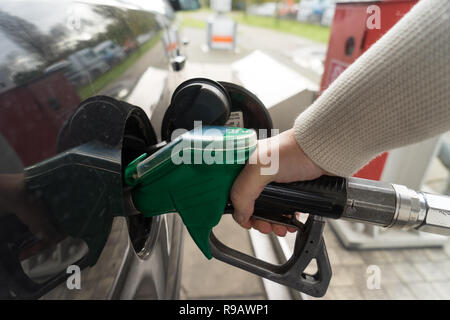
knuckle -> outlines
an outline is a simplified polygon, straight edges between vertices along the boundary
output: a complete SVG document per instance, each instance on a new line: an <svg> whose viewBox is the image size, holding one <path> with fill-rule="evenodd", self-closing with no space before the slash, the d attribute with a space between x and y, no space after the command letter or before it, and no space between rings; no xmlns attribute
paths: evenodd
<svg viewBox="0 0 450 320"><path fill-rule="evenodd" d="M239 193L232 189L230 195L230 199L236 207L236 204L239 203L240 197L239 198Z"/></svg>

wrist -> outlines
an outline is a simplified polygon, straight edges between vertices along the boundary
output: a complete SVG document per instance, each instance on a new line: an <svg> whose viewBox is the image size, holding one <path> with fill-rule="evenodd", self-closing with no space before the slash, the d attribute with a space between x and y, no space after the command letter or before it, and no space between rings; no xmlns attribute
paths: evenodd
<svg viewBox="0 0 450 320"><path fill-rule="evenodd" d="M280 169L275 178L275 182L289 182L315 179L327 173L326 171L319 166L306 154L298 143L292 128L280 134L279 153L280 162L279 165Z"/></svg>

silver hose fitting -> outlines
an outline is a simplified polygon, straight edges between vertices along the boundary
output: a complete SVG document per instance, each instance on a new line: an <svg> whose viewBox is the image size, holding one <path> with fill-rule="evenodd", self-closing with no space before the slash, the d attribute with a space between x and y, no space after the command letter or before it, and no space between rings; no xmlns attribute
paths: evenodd
<svg viewBox="0 0 450 320"><path fill-rule="evenodd" d="M406 230L410 230L415 229L421 231L446 235L450 235L450 197L443 195L437 195L420 192L415 191L404 186L377 181L362 179L352 177L347 179L347 204L341 218L352 221L372 224L384 227Z"/></svg>
<svg viewBox="0 0 450 320"><path fill-rule="evenodd" d="M415 228L421 225L425 218L427 210L425 201L424 196L421 192L417 192L406 187L402 185L391 184L396 194L396 204L395 213L392 222L386 227L392 227L407 230Z"/></svg>
<svg viewBox="0 0 450 320"><path fill-rule="evenodd" d="M418 227L416 229L420 231L428 232L437 234L448 235L450 236L450 197L447 196L423 193L424 198L427 206L427 210L426 215L423 220L422 224Z"/></svg>
<svg viewBox="0 0 450 320"><path fill-rule="evenodd" d="M384 227L389 226L392 222L396 207L396 194L391 184L383 182L352 177L347 179L347 204L342 216L343 219L350 220L355 222L368 223Z"/></svg>

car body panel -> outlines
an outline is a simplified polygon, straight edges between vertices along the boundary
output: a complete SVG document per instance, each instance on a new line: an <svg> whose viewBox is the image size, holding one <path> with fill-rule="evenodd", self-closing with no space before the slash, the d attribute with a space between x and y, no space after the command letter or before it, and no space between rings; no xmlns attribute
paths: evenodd
<svg viewBox="0 0 450 320"><path fill-rule="evenodd" d="M3 155L0 164L0 187L2 195L0 202L0 229L5 230L0 239L0 298L25 298L12 289L10 274L13 264L31 290L37 284L46 282L57 274L66 272L69 278L68 265L77 263L87 250L83 241L63 235L45 248L28 245L41 242L47 237L36 231L36 218L46 210L39 196L31 198L24 186L23 173L26 168L33 167L58 156L61 132L82 101L92 96L103 95L137 104L150 117L156 109L163 113L170 102L170 98L178 79L171 66L171 58L180 52L167 51L175 13L166 1L152 1L152 6L141 6L138 1L62 1L52 0L43 2L27 1L3 1L0 5L0 42L2 46L0 57L0 150ZM142 223L144 241L141 248L137 248L130 239L130 223L140 226L136 218L118 217L114 218L108 239L96 264L81 270L81 288L69 289L66 281L53 284L54 289L42 296L43 299L62 299L155 298L162 299L178 297L183 231L180 219L173 215ZM110 61L94 49L108 44L110 48ZM12 244L20 256L21 266L9 258ZM40 219L37 223L41 229L50 228L45 219ZM110 119L103 119L103 126Z"/></svg>

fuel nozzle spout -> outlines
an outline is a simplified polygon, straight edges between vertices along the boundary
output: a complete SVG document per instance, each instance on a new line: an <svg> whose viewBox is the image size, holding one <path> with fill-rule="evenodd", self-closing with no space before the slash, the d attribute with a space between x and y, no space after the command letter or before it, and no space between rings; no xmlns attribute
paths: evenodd
<svg viewBox="0 0 450 320"><path fill-rule="evenodd" d="M413 190L402 185L393 184L356 178L349 178L347 182L347 205L342 215L343 219L378 225L383 227L407 230L416 229L421 231L446 235L450 235L450 197L443 195L437 195Z"/></svg>

